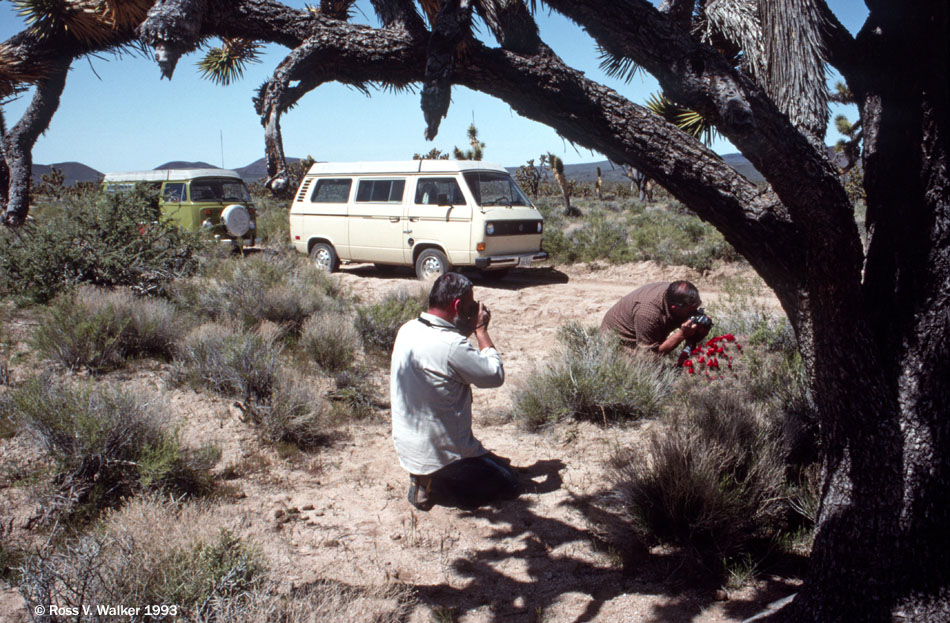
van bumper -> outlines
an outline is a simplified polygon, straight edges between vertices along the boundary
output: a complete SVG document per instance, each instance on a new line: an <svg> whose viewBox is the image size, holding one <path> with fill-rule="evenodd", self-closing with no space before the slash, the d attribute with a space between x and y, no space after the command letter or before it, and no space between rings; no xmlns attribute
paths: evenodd
<svg viewBox="0 0 950 623"><path fill-rule="evenodd" d="M475 268L482 270L486 270L512 268L520 266L529 266L532 262L541 261L547 259L549 253L542 251L529 253L482 257L475 258Z"/></svg>

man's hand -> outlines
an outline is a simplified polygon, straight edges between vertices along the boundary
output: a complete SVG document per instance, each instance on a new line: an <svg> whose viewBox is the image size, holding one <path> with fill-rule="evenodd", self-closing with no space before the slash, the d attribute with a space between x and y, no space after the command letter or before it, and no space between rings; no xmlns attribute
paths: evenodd
<svg viewBox="0 0 950 623"><path fill-rule="evenodd" d="M484 303L480 302L478 304L478 309L475 326L476 330L481 329L487 329L491 319L491 313L488 307Z"/></svg>
<svg viewBox="0 0 950 623"><path fill-rule="evenodd" d="M475 331L475 336L478 343L479 350L491 347L495 347L488 333L487 329L491 319L491 313L487 306L479 301L478 306L478 310L476 318Z"/></svg>

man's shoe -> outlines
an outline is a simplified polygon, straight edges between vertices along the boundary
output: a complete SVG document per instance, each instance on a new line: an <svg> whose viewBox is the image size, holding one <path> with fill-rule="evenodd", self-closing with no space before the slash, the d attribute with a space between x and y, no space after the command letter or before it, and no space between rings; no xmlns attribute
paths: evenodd
<svg viewBox="0 0 950 623"><path fill-rule="evenodd" d="M430 494L431 484L431 478L427 476L410 475L410 484L408 492L408 499L409 503L419 510L426 511L430 510L433 504Z"/></svg>

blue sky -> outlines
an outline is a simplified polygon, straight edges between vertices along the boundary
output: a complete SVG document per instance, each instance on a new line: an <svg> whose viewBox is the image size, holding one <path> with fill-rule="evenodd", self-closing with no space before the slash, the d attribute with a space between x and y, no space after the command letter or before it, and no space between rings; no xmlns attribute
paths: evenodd
<svg viewBox="0 0 950 623"><path fill-rule="evenodd" d="M60 106L47 132L37 142L33 154L38 165L77 160L102 172L149 169L173 160L200 161L227 168L243 167L263 156L263 131L250 99L289 50L273 45L266 48L259 63L249 66L242 80L223 88L201 78L195 66L201 52L181 58L172 81L162 80L157 65L142 57L102 55L74 61ZM373 90L371 97L337 83L322 86L304 97L298 106L282 117L282 131L286 155L301 157L310 155L319 160L401 160L434 147L450 152L453 146L467 147L466 130L473 120L486 147L485 160L513 167L550 150L569 163L601 161L604 156L565 142L552 129L519 116L500 100L455 86L452 105L435 141L426 142L418 92L396 94ZM599 58L593 40L561 15L542 10L537 14L542 37L566 62L639 104L659 88L653 78L641 72L628 83L606 77L599 68ZM829 5L849 31L857 32L868 13L860 0L829 0ZM0 41L10 38L25 26L9 0L0 0ZM8 128L14 126L29 103L30 92L2 106ZM358 1L355 21L373 23L373 13L367 0ZM719 154L737 151L723 139L712 146ZM840 111L855 119L854 108L834 107L832 117ZM283 0L290 6L302 8L305 0ZM833 128L826 137L830 144L839 138Z"/></svg>

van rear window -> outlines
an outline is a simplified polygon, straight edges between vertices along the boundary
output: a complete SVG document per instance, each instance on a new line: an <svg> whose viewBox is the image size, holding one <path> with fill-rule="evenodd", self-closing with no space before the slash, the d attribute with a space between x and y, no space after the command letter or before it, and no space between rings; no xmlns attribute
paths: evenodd
<svg viewBox="0 0 950 623"><path fill-rule="evenodd" d="M356 202L402 202L405 180L401 179L399 180L359 180Z"/></svg>
<svg viewBox="0 0 950 623"><path fill-rule="evenodd" d="M339 179L319 179L311 197L311 202L316 203L345 203L348 201L352 180L347 178Z"/></svg>

